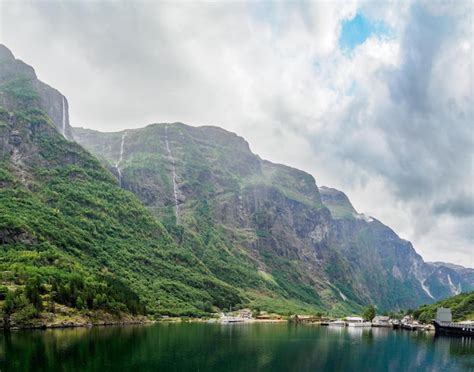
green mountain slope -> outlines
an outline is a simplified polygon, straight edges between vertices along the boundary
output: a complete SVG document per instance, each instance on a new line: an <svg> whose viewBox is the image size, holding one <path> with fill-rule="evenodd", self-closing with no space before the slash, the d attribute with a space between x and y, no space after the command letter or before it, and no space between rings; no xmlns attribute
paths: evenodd
<svg viewBox="0 0 474 372"><path fill-rule="evenodd" d="M436 312L439 307L449 308L451 309L454 321L470 320L474 320L474 292L467 292L449 298L430 305L424 305L415 310L413 314L415 318L427 323L436 317Z"/></svg>
<svg viewBox="0 0 474 372"><path fill-rule="evenodd" d="M0 270L2 277L0 300L4 301L4 320L14 323L47 321L36 319L40 314L54 318L55 309L65 308L75 314L80 310L113 314L200 314L211 311L212 306L223 308L243 302L240 292L216 277L194 252L202 244L193 236L183 235L179 244L134 195L120 188L115 178L92 156L76 143L67 141L58 131L57 127L46 111L36 77L30 68L15 59L3 46L0 51L0 240L2 247L0 254Z"/></svg>
<svg viewBox="0 0 474 372"><path fill-rule="evenodd" d="M170 230L175 226L191 231L203 238L205 249L199 257L206 263L214 274L229 283L238 282L250 295L254 306L274 305L278 297L311 305L318 309L330 309L341 312L349 312L359 308L368 300L354 292L352 279L345 275L347 265L337 252L327 244L331 215L322 203L314 178L303 171L262 160L251 152L246 141L236 135L216 127L192 127L179 123L150 125L144 128L116 133L103 133L75 128L74 135L77 141L106 162L110 169L120 180L122 187L134 193ZM228 274L229 258L224 259L217 265L212 264L213 258L223 248L232 257L246 258L252 275L230 278ZM272 286L273 298L262 298L257 278Z"/></svg>
<svg viewBox="0 0 474 372"><path fill-rule="evenodd" d="M462 290L474 289L474 284L469 275L457 269L425 263L409 242L398 237L392 230L375 219L358 213L344 194L337 190L324 187L318 188L312 176L300 170L262 160L250 151L248 143L241 137L217 127L194 127L179 123L167 124L153 124L143 128L113 133L102 133L88 129L74 128L75 139L104 162L119 180L122 187L134 193L155 216L164 221L170 231L175 227L193 232L204 239L204 249L199 257L206 263L211 263L219 249L205 237L213 236L211 242L219 242L232 255L237 253L251 261L248 272L257 273L270 284L276 285L275 294L336 311L353 311L372 302L381 310L400 309L438 300ZM237 282L249 292L256 287L248 284L247 278L227 277L228 270L218 270L228 262L224 257L219 264L209 266L214 274L229 283Z"/></svg>

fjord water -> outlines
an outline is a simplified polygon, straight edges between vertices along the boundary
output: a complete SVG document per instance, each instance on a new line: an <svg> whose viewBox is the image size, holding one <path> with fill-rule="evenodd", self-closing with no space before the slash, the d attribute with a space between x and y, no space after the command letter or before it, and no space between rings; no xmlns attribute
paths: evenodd
<svg viewBox="0 0 474 372"><path fill-rule="evenodd" d="M278 324L241 324L227 325L191 323L138 326L10 332L0 334L0 371L27 371L315 371L319 370L340 371L439 371L474 370L474 339L462 338L436 337L432 334L382 329L339 329L308 325Z"/></svg>

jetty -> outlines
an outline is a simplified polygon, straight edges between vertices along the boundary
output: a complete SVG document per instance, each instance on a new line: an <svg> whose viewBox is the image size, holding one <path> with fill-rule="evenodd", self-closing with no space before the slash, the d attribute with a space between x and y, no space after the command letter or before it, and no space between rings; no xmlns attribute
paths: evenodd
<svg viewBox="0 0 474 372"><path fill-rule="evenodd" d="M446 334L453 335L470 336L474 337L474 321L454 322L452 321L452 317L451 310L447 308L438 308L436 318L433 322L435 329L436 334Z"/></svg>

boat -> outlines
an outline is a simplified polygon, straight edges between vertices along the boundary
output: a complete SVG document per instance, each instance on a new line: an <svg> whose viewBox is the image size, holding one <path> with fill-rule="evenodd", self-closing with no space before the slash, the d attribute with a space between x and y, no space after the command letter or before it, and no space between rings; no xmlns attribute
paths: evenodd
<svg viewBox="0 0 474 372"><path fill-rule="evenodd" d="M473 336L474 338L474 321L452 322L452 317L450 309L442 308L438 308L437 313L436 319L431 323L434 325L436 334L448 334L452 335Z"/></svg>
<svg viewBox="0 0 474 372"><path fill-rule="evenodd" d="M339 319L337 320L336 320L329 322L329 326L336 327L344 327L346 326L346 322L340 319Z"/></svg>
<svg viewBox="0 0 474 372"><path fill-rule="evenodd" d="M425 325L424 325L417 323L402 323L401 326L402 329L408 330L412 331L425 330Z"/></svg>
<svg viewBox="0 0 474 372"><path fill-rule="evenodd" d="M401 324L399 320L393 320L391 324L392 324L393 329L400 329Z"/></svg>
<svg viewBox="0 0 474 372"><path fill-rule="evenodd" d="M372 325L372 323L367 321L364 321L364 319L360 317L346 317L345 319L348 326L351 327L371 327Z"/></svg>
<svg viewBox="0 0 474 372"><path fill-rule="evenodd" d="M220 320L221 323L237 323L244 322L245 320L244 318L233 316L224 316L226 317L222 317Z"/></svg>

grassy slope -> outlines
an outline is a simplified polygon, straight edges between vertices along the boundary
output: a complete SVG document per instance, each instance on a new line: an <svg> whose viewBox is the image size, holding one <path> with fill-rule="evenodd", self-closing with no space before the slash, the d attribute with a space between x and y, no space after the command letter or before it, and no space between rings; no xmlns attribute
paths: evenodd
<svg viewBox="0 0 474 372"><path fill-rule="evenodd" d="M414 311L414 317L424 322L428 322L436 317L437 308L442 307L449 308L451 309L454 321L469 320L474 320L474 292L467 292L449 298L430 305L423 305Z"/></svg>

